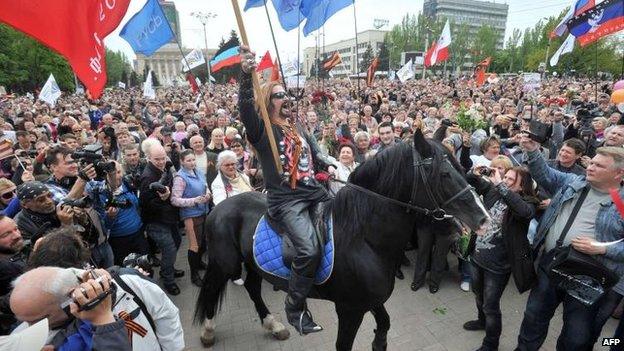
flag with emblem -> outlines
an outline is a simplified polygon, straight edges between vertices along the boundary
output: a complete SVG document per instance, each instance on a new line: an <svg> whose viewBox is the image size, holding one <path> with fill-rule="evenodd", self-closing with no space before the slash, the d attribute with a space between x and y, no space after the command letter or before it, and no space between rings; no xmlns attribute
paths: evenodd
<svg viewBox="0 0 624 351"><path fill-rule="evenodd" d="M50 104L53 108L58 98L61 96L61 92L52 73L48 79L42 89L39 95L38 99L43 101Z"/></svg>
<svg viewBox="0 0 624 351"><path fill-rule="evenodd" d="M592 43L605 36L621 31L624 27L624 0L605 0L592 8L573 18L567 24L570 33L576 37L581 46L585 46Z"/></svg>

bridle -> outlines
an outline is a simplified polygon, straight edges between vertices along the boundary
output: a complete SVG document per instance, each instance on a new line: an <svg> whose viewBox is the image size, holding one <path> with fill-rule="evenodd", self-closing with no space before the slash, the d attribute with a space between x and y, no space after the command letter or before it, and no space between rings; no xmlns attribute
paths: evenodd
<svg viewBox="0 0 624 351"><path fill-rule="evenodd" d="M451 203L467 192L473 189L469 184L453 196L440 204L437 200L431 188L424 168L427 165L432 165L433 161L433 157L423 159L419 154L414 147L412 147L414 172L411 195L408 203L385 196L355 184L343 181L335 180L357 190L373 197L379 198L383 200L405 208L407 213L414 211L438 221L455 218L447 214L443 207ZM422 207L416 205L416 201L418 180L419 174L429 200L434 204L435 208L431 209ZM447 154L443 156L444 162L449 162Z"/></svg>

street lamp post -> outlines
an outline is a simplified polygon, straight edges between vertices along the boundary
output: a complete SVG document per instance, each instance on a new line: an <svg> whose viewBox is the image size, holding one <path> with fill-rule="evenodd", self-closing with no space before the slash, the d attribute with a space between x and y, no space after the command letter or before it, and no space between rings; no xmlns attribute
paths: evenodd
<svg viewBox="0 0 624 351"><path fill-rule="evenodd" d="M206 65L208 72L208 85L211 86L211 69L209 64L208 51L207 34L206 29L206 25L209 20L217 17L217 14L210 12L206 13L200 12L192 12L191 15L192 16L199 20L203 27L205 43L206 57L205 56Z"/></svg>

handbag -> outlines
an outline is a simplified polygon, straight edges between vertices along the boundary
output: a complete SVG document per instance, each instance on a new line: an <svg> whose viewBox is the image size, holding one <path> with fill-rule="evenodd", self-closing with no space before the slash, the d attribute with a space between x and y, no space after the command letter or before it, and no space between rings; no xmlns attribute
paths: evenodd
<svg viewBox="0 0 624 351"><path fill-rule="evenodd" d="M614 271L610 269L590 255L579 252L570 245L563 247L563 242L589 191L589 187L585 187L582 191L580 196L557 241L554 249L547 253L546 271L551 281L565 290L570 295L586 305L590 306L600 298L604 293L615 285L619 281L619 277Z"/></svg>

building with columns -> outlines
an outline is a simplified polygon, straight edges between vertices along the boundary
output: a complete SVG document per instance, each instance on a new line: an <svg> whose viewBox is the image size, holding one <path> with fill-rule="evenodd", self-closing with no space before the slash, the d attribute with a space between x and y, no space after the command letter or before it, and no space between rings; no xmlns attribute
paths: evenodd
<svg viewBox="0 0 624 351"><path fill-rule="evenodd" d="M163 86L170 86L176 84L176 82L185 82L185 77L182 71L182 55L175 39L164 45L149 57L138 53L134 61L133 68L137 74L143 74L146 67L152 70L158 81ZM176 37L181 42L181 37L179 17L174 2L165 0L158 0L167 18ZM202 52L208 62L218 49L208 49L202 48ZM184 55L187 55L192 49L182 48Z"/></svg>
<svg viewBox="0 0 624 351"><path fill-rule="evenodd" d="M182 56L177 44L169 43L163 46L152 55L148 57L141 54L137 54L137 58L134 62L134 69L137 74L142 74L145 68L152 69L153 73L157 78L159 82L162 86L169 86L174 85L176 81L181 82L185 82L185 77L182 71ZM201 49L207 61L213 57L218 49ZM192 49L182 48L185 55L191 52Z"/></svg>

